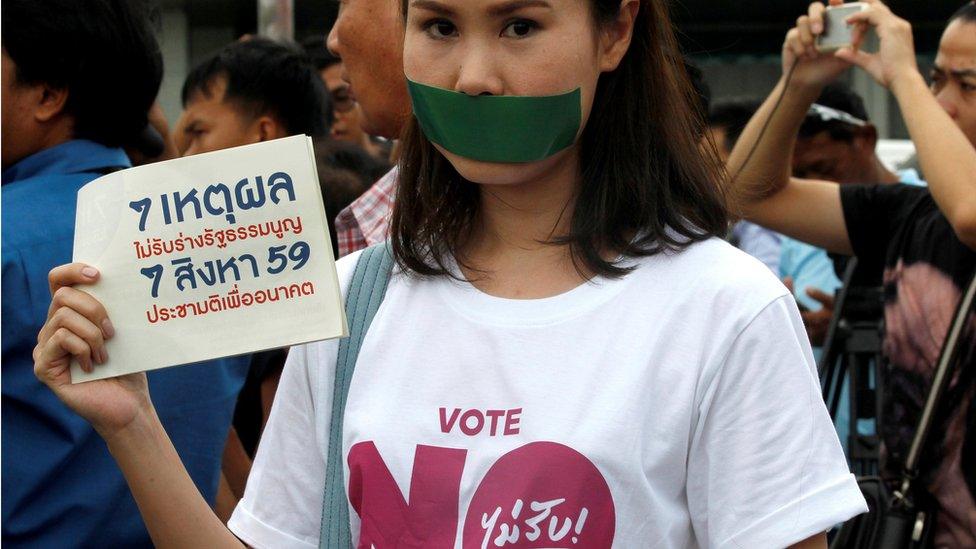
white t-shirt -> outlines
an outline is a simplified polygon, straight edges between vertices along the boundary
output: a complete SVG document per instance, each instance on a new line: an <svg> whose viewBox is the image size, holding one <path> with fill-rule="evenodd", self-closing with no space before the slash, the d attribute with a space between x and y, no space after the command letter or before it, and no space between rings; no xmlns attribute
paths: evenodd
<svg viewBox="0 0 976 549"><path fill-rule="evenodd" d="M354 546L362 547L565 548L710 547L775 548L801 541L866 510L823 403L806 334L792 297L764 265L719 240L709 240L677 253L636 260L637 270L619 280L599 279L547 300L512 300L493 297L447 277L422 279L395 274L362 347L346 406L343 442ZM228 526L243 540L256 547L316 547L318 543L338 341L332 340L292 348L244 495ZM338 262L343 291L348 287L358 253Z"/></svg>

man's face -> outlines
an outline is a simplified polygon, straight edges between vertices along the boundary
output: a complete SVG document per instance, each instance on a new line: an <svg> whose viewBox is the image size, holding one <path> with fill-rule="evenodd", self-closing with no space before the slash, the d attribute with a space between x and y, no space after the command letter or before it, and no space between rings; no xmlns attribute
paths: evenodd
<svg viewBox="0 0 976 549"><path fill-rule="evenodd" d="M342 62L322 70L321 75L327 89L332 97L335 118L331 131L332 137L338 140L350 142L359 145L365 137L362 127L362 113L360 107L350 93L349 84L342 79L342 74L344 70Z"/></svg>
<svg viewBox="0 0 976 549"><path fill-rule="evenodd" d="M874 175L869 172L873 150L867 151L868 147L859 142L858 136L851 142L832 139L829 133L824 131L810 137L798 139L794 150L793 161L793 173L795 177L831 181L843 184L872 182Z"/></svg>
<svg viewBox="0 0 976 549"><path fill-rule="evenodd" d="M406 87L402 63L403 27L398 0L341 0L338 18L328 38L328 48L343 59L344 71L341 78L351 84L351 90L362 109L362 127L367 133L395 139L412 111Z"/></svg>
<svg viewBox="0 0 976 549"><path fill-rule="evenodd" d="M2 167L6 168L38 150L37 126L33 123L33 108L36 91L33 86L24 86L16 83L16 67L12 59L3 50L0 65L2 72L0 76L0 142L2 142Z"/></svg>
<svg viewBox="0 0 976 549"><path fill-rule="evenodd" d="M198 91L189 98L177 126L179 134L175 137L183 157L261 141L261 136L254 117L245 115L235 103L223 101L227 84L224 78L216 78L209 86L209 95Z"/></svg>
<svg viewBox="0 0 976 549"><path fill-rule="evenodd" d="M972 144L976 147L976 24L957 20L946 29L942 38L932 77L932 90L940 104L960 128Z"/></svg>

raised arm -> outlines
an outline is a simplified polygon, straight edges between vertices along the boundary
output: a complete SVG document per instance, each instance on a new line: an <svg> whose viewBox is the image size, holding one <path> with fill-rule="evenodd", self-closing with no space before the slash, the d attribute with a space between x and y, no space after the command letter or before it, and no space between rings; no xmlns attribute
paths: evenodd
<svg viewBox="0 0 976 549"><path fill-rule="evenodd" d="M792 154L797 134L810 107L820 94L823 88L851 66L849 62L828 54L819 54L814 47L815 38L823 31L823 13L825 6L819 2L811 5L806 16L799 17L796 27L788 32L783 49L783 75L776 87L748 124L729 159L730 193L732 211L744 218L791 237L840 253L852 253L843 214L838 185L828 182L803 180L792 177ZM842 0L831 0L831 4L840 4Z"/></svg>
<svg viewBox="0 0 976 549"><path fill-rule="evenodd" d="M918 69L910 24L892 13L881 1L869 0L870 9L852 17L848 21L869 25L875 28L880 39L880 50L875 55L860 51L841 50L838 56L858 65L870 74L881 84L891 90L898 102L934 199L962 242L976 250L976 146L967 137L940 105L926 84Z"/></svg>
<svg viewBox="0 0 976 549"><path fill-rule="evenodd" d="M48 318L38 337L38 344L34 351L35 373L65 404L87 420L105 440L111 453L118 463L133 494L155 546L180 548L187 547L239 548L244 546L220 521L195 486L157 416L149 396L146 375L142 373L72 385L70 379L70 364L74 357L87 372L106 360L104 341L114 336L114 330L102 305L85 292L75 289L70 285L95 283L98 272L82 264L71 264L54 269L50 276L53 299Z"/></svg>

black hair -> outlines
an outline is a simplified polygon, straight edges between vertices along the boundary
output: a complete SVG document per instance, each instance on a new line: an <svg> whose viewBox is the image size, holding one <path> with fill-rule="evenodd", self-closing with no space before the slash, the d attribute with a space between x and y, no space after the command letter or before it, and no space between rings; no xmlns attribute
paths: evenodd
<svg viewBox="0 0 976 549"><path fill-rule="evenodd" d="M599 76L591 114L579 142L581 179L567 233L545 240L550 244L568 246L574 264L581 275L623 276L631 271L622 258L641 257L683 249L695 242L726 234L729 221L718 156L700 146L702 119L697 108L701 98L692 87L668 13L669 1L641 0L629 49L615 70ZM424 135L415 116L408 120L401 141L399 181L391 222L391 242L395 260L405 271L423 276L453 275L448 262L452 256L462 267L466 265L460 253L472 234L481 198L480 187L464 179ZM620 0L588 0L599 30L620 16ZM608 261L603 254L609 251L620 254L621 259ZM403 14L407 14L407 0L403 0Z"/></svg>
<svg viewBox="0 0 976 549"><path fill-rule="evenodd" d="M3 0L2 47L15 65L15 84L43 84L69 92L63 112L73 118L73 137L92 140L112 147L126 144L135 139L146 126L148 112L158 92L162 77L163 61L150 19L150 11L147 5L135 0Z"/></svg>
<svg viewBox="0 0 976 549"><path fill-rule="evenodd" d="M341 58L329 51L325 44L326 37L320 35L313 35L300 42L313 65L317 71L321 71L331 66L341 63Z"/></svg>
<svg viewBox="0 0 976 549"><path fill-rule="evenodd" d="M703 71L685 56L684 65L696 100L692 102L695 117L696 133L700 136L704 135L706 125L705 120L710 107L712 96L711 88L704 79Z"/></svg>
<svg viewBox="0 0 976 549"><path fill-rule="evenodd" d="M862 97L847 85L841 82L834 82L824 88L816 103L848 114L856 118L869 122L868 114ZM825 121L815 116L808 116L800 127L799 138L809 138L824 132L828 132L831 139L837 141L852 142L857 132L857 128L848 123L836 120Z"/></svg>
<svg viewBox="0 0 976 549"><path fill-rule="evenodd" d="M710 110L708 114L708 126L725 129L725 143L717 144L730 151L734 148L745 128L761 104L761 100L754 98L736 98L716 103Z"/></svg>
<svg viewBox="0 0 976 549"><path fill-rule="evenodd" d="M321 193L330 231L334 255L338 255L338 242L334 222L339 213L347 207L367 190L379 179L390 170L391 165L370 155L360 147L354 144L327 138L316 138L313 142Z"/></svg>
<svg viewBox="0 0 976 549"><path fill-rule="evenodd" d="M228 44L192 70L185 80L182 90L182 101L185 106L195 93L211 94L210 87L218 77L226 79L226 89L223 100L232 102L257 115L269 114L277 119L290 135L303 134L314 136L326 135L332 122L332 110L330 100L319 75L305 54L295 45L278 43L265 38L254 38Z"/></svg>
<svg viewBox="0 0 976 549"><path fill-rule="evenodd" d="M949 20L950 24L958 19L968 23L976 23L976 1L969 1L963 5L960 9L951 16Z"/></svg>

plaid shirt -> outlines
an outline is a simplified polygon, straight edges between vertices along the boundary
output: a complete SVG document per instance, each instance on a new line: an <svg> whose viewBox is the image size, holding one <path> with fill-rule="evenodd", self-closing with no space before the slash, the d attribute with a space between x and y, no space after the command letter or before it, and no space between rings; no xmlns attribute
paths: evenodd
<svg viewBox="0 0 976 549"><path fill-rule="evenodd" d="M399 171L395 167L375 183L368 191L339 213L335 222L339 256L341 257L385 240L388 236L390 219L392 211Z"/></svg>

